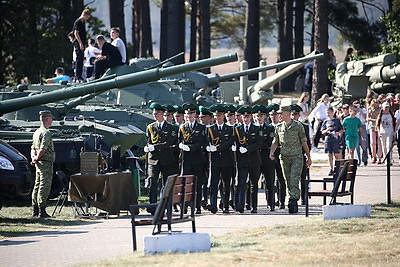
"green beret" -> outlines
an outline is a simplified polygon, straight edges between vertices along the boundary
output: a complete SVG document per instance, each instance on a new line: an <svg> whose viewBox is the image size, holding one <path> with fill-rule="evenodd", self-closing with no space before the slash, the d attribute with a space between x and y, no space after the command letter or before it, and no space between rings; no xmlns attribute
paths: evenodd
<svg viewBox="0 0 400 267"><path fill-rule="evenodd" d="M150 109L160 111L165 111L165 108L161 105L157 103L153 103L150 105Z"/></svg>
<svg viewBox="0 0 400 267"><path fill-rule="evenodd" d="M226 107L223 106L218 104L214 104L216 105L212 105L210 108L210 111L214 113L214 114L223 113L227 112L227 111Z"/></svg>
<svg viewBox="0 0 400 267"><path fill-rule="evenodd" d="M201 106L200 105L199 110L200 115L207 116L211 116L212 114L210 111L210 110L203 106Z"/></svg>
<svg viewBox="0 0 400 267"><path fill-rule="evenodd" d="M249 107L244 106L240 108L236 111L239 113L243 115L250 115L254 112L253 111L251 107Z"/></svg>
<svg viewBox="0 0 400 267"><path fill-rule="evenodd" d="M198 112L198 108L197 105L190 103L184 103L182 106L182 107L185 111L187 113L191 113L196 112L196 113Z"/></svg>
<svg viewBox="0 0 400 267"><path fill-rule="evenodd" d="M267 106L266 108L264 105L258 104L257 106L256 104L253 108L253 112L255 113L262 114L267 114L268 112Z"/></svg>
<svg viewBox="0 0 400 267"><path fill-rule="evenodd" d="M175 112L175 108L171 105L163 105L163 107L164 107L166 112L170 113L174 113Z"/></svg>
<svg viewBox="0 0 400 267"><path fill-rule="evenodd" d="M175 113L180 114L184 114L184 110L181 106L177 105L172 106L174 107L175 111Z"/></svg>
<svg viewBox="0 0 400 267"><path fill-rule="evenodd" d="M50 117L54 118L52 115L51 111L49 110L42 110L44 111L40 111L39 114L41 117Z"/></svg>
<svg viewBox="0 0 400 267"><path fill-rule="evenodd" d="M279 113L286 112L286 111L290 112L291 110L291 106L281 106L279 110L276 112Z"/></svg>
<svg viewBox="0 0 400 267"><path fill-rule="evenodd" d="M298 113L303 111L303 110L300 106L296 104L292 104L291 107L290 105L292 113Z"/></svg>
<svg viewBox="0 0 400 267"><path fill-rule="evenodd" d="M280 106L277 104L272 104L268 106L267 109L268 109L270 114L274 114L277 113L278 109L279 111Z"/></svg>

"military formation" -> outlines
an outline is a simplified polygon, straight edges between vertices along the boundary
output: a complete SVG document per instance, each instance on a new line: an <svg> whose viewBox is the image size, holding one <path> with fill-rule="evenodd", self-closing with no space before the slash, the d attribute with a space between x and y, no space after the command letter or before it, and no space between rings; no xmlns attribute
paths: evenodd
<svg viewBox="0 0 400 267"><path fill-rule="evenodd" d="M276 206L282 209L286 209L286 190L288 190L288 213L298 213L298 200L304 201L304 187L300 188L300 182L303 186L311 161L307 125L297 121L301 107L294 105L281 107L276 104L267 106L257 105L253 107L215 104L209 108L186 103L181 106L162 105L154 102L150 107L153 112L154 122L148 125L146 131L147 143L144 149L146 153L147 188L149 188L150 203L155 203L162 187L169 175L176 174L184 175L189 174L195 175L197 183L196 192L196 214L201 214L202 210L207 210L214 214L219 210L226 214L232 211L243 213L248 210L252 213L258 213L258 196L260 179L265 190L265 197L270 211L274 211ZM153 214L155 210L147 210Z"/></svg>

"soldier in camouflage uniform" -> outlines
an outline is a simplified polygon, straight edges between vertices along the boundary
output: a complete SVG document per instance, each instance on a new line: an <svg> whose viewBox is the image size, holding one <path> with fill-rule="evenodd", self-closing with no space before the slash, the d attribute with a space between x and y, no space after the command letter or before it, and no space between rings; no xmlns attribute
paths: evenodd
<svg viewBox="0 0 400 267"><path fill-rule="evenodd" d="M47 110L39 112L41 124L40 128L36 130L33 136L33 142L31 148L31 164L36 167L35 182L32 194L32 201L33 211L32 216L44 218L51 217L46 212L46 202L50 192L53 173L53 163L55 160L55 153L52 139L52 135L49 129L51 127L53 119L51 112Z"/></svg>
<svg viewBox="0 0 400 267"><path fill-rule="evenodd" d="M298 122L291 119L291 106L282 106L279 111L282 117L282 122L277 125L275 131L275 137L271 147L270 156L271 160L274 160L274 152L278 145L281 144L281 163L285 178L287 182L289 195L289 213L298 213L298 204L297 202L300 198L300 194L299 183L303 167L303 160L302 147L306 153L307 159L306 163L308 167L312 163L303 126Z"/></svg>

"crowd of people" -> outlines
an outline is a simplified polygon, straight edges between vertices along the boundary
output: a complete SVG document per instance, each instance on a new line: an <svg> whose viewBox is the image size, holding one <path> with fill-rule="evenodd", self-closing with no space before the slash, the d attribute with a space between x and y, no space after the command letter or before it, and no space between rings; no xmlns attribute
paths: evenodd
<svg viewBox="0 0 400 267"><path fill-rule="evenodd" d="M310 148L307 125L298 121L302 109L297 105L287 106L271 105L267 107L260 105L237 108L231 105L213 105L209 109L191 104L185 104L181 107L153 103L151 107L155 121L146 128L147 144L143 149L146 153L147 171L147 184L150 189L150 202L154 204L157 200L160 173L164 184L169 175L176 174L194 174L197 178L197 185L196 214L201 213L201 208L208 210L212 213L217 213L219 208L224 213L229 213L231 208L242 214L246 209L254 213L258 213L258 188L261 175L265 189L265 197L270 210L274 212L276 204L281 209L286 209L286 187L289 193L288 204L289 213L298 213L298 202L300 198L304 204L305 190L304 185L307 169L311 165ZM217 203L218 192L221 197L221 203ZM276 192L278 201L274 201ZM155 213L150 208L149 213Z"/></svg>
<svg viewBox="0 0 400 267"><path fill-rule="evenodd" d="M111 43L107 41L105 36L99 34L95 39L91 38L87 39L87 34L85 24L86 21L90 19L91 15L89 8L82 11L82 12L80 17L74 22L73 29L68 35L68 37L73 46L73 62L74 76L72 81L80 83L100 78L108 68L115 66L126 64L126 47L120 36L120 29L117 27L112 27L110 30ZM60 83L64 80L50 78L45 81ZM56 71L63 68L58 67Z"/></svg>

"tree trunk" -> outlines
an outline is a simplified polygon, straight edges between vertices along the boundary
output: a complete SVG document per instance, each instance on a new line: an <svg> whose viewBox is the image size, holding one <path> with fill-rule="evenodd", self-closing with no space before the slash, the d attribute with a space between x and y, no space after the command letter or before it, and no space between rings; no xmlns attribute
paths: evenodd
<svg viewBox="0 0 400 267"><path fill-rule="evenodd" d="M295 15L294 32L295 36L294 41L294 52L295 58L301 57L304 53L304 18L305 4L305 0L295 0Z"/></svg>
<svg viewBox="0 0 400 267"><path fill-rule="evenodd" d="M141 46L140 45L141 49L140 57L153 57L152 40L152 30L151 25L150 8L149 1L147 0L142 0L142 4L141 15L142 13L141 27L140 29L142 33Z"/></svg>
<svg viewBox="0 0 400 267"><path fill-rule="evenodd" d="M133 0L132 3L132 48L131 53L132 57L139 57L139 43L141 38L140 37L140 16L141 4L141 0Z"/></svg>
<svg viewBox="0 0 400 267"><path fill-rule="evenodd" d="M197 26L198 16L198 0L192 0L191 3L191 8L190 19L191 23L190 28L190 62L194 61L196 60L197 46L197 32L198 24Z"/></svg>
<svg viewBox="0 0 400 267"><path fill-rule="evenodd" d="M160 59L164 60L177 54L185 51L185 17L184 0L162 0L161 17L161 27L160 50ZM175 59L172 63L179 64L184 63L184 56Z"/></svg>
<svg viewBox="0 0 400 267"><path fill-rule="evenodd" d="M125 23L124 22L124 0L109 0L110 25L112 27L119 27L120 29L120 37L124 42L126 45Z"/></svg>
<svg viewBox="0 0 400 267"><path fill-rule="evenodd" d="M244 57L248 63L248 67L251 68L257 67L259 64L260 54L259 49L260 51L260 38L259 34L260 30L260 0L249 0L248 3L246 14L245 40ZM249 80L255 80L258 78L258 74L249 75Z"/></svg>
<svg viewBox="0 0 400 267"><path fill-rule="evenodd" d="M284 20L283 35L283 39L281 40L280 61L284 61L286 60L293 59L293 0L286 0L284 4ZM293 74L280 81L279 89L280 93L282 93L294 91L294 86L295 82L296 74Z"/></svg>
<svg viewBox="0 0 400 267"><path fill-rule="evenodd" d="M328 51L328 0L315 0L314 13L315 11L314 18L315 33L314 36L314 43L315 49L327 55ZM322 95L328 91L327 58L325 58L320 60L316 60L314 64L313 71L312 94L311 104L314 106L316 102Z"/></svg>
<svg viewBox="0 0 400 267"><path fill-rule="evenodd" d="M72 21L72 25L71 23L70 28L72 31L74 21L80 16L84 8L84 1L82 0L71 0L72 5L71 14L73 20Z"/></svg>
<svg viewBox="0 0 400 267"><path fill-rule="evenodd" d="M200 12L201 18L200 16L201 37L200 35L201 41L200 55L199 59L202 59L209 58L211 54L211 49L210 45L211 41L210 36L211 35L210 28L210 0L200 0ZM203 73L210 73L210 68L207 68L202 70Z"/></svg>

